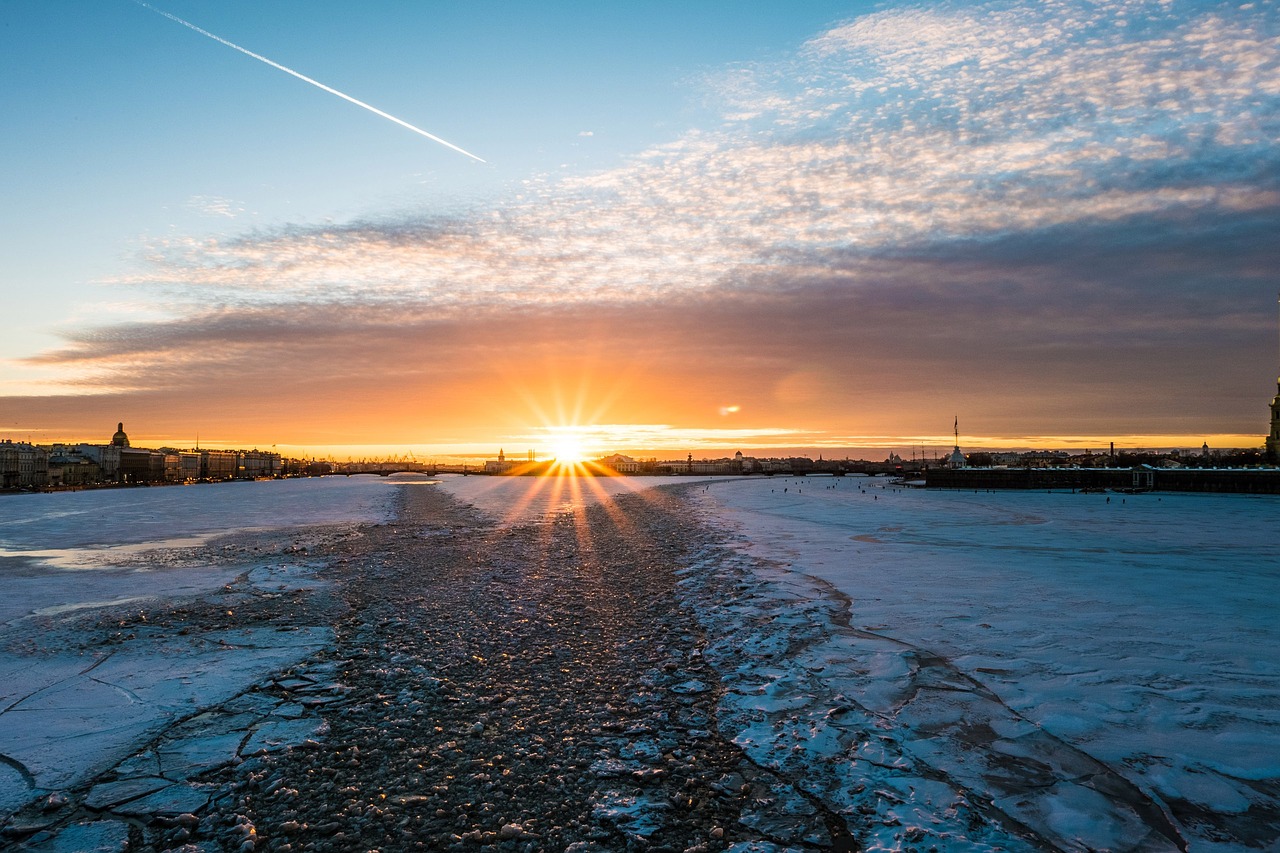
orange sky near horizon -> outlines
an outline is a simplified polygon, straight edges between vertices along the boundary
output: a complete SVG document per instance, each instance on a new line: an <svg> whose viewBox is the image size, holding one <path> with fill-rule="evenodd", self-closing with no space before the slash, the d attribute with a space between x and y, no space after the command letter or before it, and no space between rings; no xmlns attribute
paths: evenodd
<svg viewBox="0 0 1280 853"><path fill-rule="evenodd" d="M294 140L297 151L260 174L262 148L318 107L283 74L269 110L255 76L222 94L234 132L199 160L171 141L192 135L149 114L117 127L123 157L105 160L93 216L68 219L70 203L46 200L66 174L56 159L23 187L27 201L0 233L15 261L8 305L27 305L0 344L0 438L106 441L120 420L138 444L297 448L297 453L359 454L353 447L489 457L499 449L544 452L556 428L581 428L599 451L674 456L798 449L837 455L950 447L953 418L959 417L961 447L1261 447L1275 385L1280 192L1277 7L1178 5L1131 0L1101 5L975 2L852 4L845 15L746 58L721 43L707 68L697 38L686 45L684 75L663 94L642 85L617 104L582 89L579 114L538 113L561 143L553 163L525 160L522 133L494 147L523 166L482 165L436 145L424 153L372 116ZM137 128L155 126L172 185L117 205L117 190L157 187L136 157ZM476 70L455 82L479 135L507 87ZM181 67L190 88L208 89L212 55L251 75L269 71L214 43L209 58ZM605 132L576 121L622 120L644 101L648 125L601 155ZM87 80L32 77L11 113L38 103L39 85L78 104ZM391 76L411 103L443 73L406 50L411 76ZM540 58L526 73L562 83L565 52L553 41L527 44ZM583 47L616 30L614 11L592 16L575 7ZM192 36L162 19L132 22L138 45ZM383 5L365 21L391 40L410 9ZM264 11L227 8L225 21L266 35ZM655 49L642 38L632 45L637 80L651 80ZM334 34L295 33L316 57L331 56ZM59 31L36 4L21 17L49 38ZM373 166L388 168L376 193L360 179ZM58 276L78 281L72 297L49 288ZM113 81L132 80L139 71L127 56ZM136 224L88 238L120 216ZM522 45L528 34L515 28L494 35ZM54 149L42 136L12 144ZM477 24L460 6L453 27ZM778 13L767 3L740 16Z"/></svg>
<svg viewBox="0 0 1280 853"><path fill-rule="evenodd" d="M1058 341L1054 358L1028 362L1023 355L1037 348L1037 329L1009 329L1006 318L971 310L952 323L937 317L916 325L861 306L861 296L823 292L756 298L743 310L730 294L667 306L557 308L540 312L480 312L449 324L403 322L394 332L353 327L326 335L243 341L235 370L187 356L194 331L172 347L172 360L117 372L135 386L109 393L81 393L0 400L0 436L39 440L107 440L120 420L139 441L182 446L287 446L326 456L335 448L372 447L487 457L503 449L545 453L549 431L568 426L599 434L598 451L654 455L779 448L909 450L921 444L950 447L955 416L966 447L1100 447L1111 441L1131 447L1259 446L1266 434L1268 396L1257 363L1228 374L1203 346L1170 347L1165 358L1128 358L1124 342L1101 349ZM1210 388L1186 399L1187 385Z"/></svg>

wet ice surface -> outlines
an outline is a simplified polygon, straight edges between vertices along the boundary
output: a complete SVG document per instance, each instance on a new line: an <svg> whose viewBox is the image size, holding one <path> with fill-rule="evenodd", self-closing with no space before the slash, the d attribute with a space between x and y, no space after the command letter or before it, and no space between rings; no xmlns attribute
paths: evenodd
<svg viewBox="0 0 1280 853"><path fill-rule="evenodd" d="M1280 566L1271 538L1277 500L1246 496L1154 495L990 494L895 491L879 479L723 480L700 494L712 520L732 531L742 562L711 555L687 582L710 572L737 586L738 596L722 605L701 600L726 678L725 723L740 727L739 742L767 763L789 766L827 800L864 813L863 837L890 850L919 838L963 848L1015 845L995 830L1007 815L1049 842L1071 849L1175 849L1182 835L1194 850L1271 849L1280 837L1280 630L1274 618ZM879 805L869 806L858 786L882 787ZM968 811L990 824L977 833L965 829Z"/></svg>
<svg viewBox="0 0 1280 853"><path fill-rule="evenodd" d="M515 524L534 521L561 513L580 513L585 507L600 503L616 495L640 492L653 486L709 482L705 477L652 477L646 476L624 477L519 477L443 475L438 484L460 500L476 507L491 517L505 524Z"/></svg>
<svg viewBox="0 0 1280 853"><path fill-rule="evenodd" d="M237 626L233 608L254 595L282 595L315 589L321 582L301 546L289 544L289 534L340 529L389 517L391 489L384 480L362 477L6 496L0 500L0 710L0 820L37 795L77 785L107 769L175 722L222 701L332 642L327 626ZM185 624L180 614L165 625L139 624L136 615L143 609L179 608L190 602L217 603L223 624ZM117 617L125 627L110 630Z"/></svg>

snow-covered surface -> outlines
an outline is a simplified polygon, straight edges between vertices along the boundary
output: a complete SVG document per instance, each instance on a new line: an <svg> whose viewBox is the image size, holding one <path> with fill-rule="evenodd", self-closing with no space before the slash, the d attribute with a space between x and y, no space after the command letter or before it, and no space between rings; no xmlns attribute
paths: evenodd
<svg viewBox="0 0 1280 853"><path fill-rule="evenodd" d="M99 646L83 620L145 609L161 602L234 600L255 590L306 590L320 583L305 556L247 543L265 543L276 530L280 536L390 518L394 490L381 478L355 477L8 496L0 497L0 761L0 818L42 792L73 786L114 765L173 722L220 702L332 642L328 628L300 626L291 631L252 627L127 629Z"/></svg>
<svg viewBox="0 0 1280 853"><path fill-rule="evenodd" d="M384 519L389 511L387 482L404 482L368 476L235 482L148 488L115 489L0 496L0 557L27 557L69 569L110 566L141 551L197 545L224 532L263 528L285 528Z"/></svg>
<svg viewBox="0 0 1280 853"><path fill-rule="evenodd" d="M898 769L895 780L863 769L861 783L894 784L904 804L887 824L938 826L961 790L991 797L997 806L1066 848L1118 848L1134 841L1140 821L1158 828L1163 818L1123 789L1126 779L1161 808L1209 816L1177 827L1196 850L1229 850L1278 843L1274 822L1280 766L1280 626L1275 618L1280 582L1280 553L1275 546L1276 498L1235 495L1097 495L1020 492L985 494L897 489L878 478L727 479L694 494L751 561L737 576L742 599L707 613L709 623L768 624L753 633L739 630L723 660L753 660L728 675L727 717L760 722L740 736L745 747L767 763L789 762L813 781L814 792L834 797L841 772L847 787L861 784L846 762ZM1037 793L1008 794L994 781L1007 755L1020 752L1045 773ZM882 734L858 743L830 721L846 700L874 716ZM1081 777L1093 759L1123 778L1109 781L1091 769L1087 785L1063 783ZM876 837L887 848L904 843L901 829ZM952 789L922 777L921 768L942 771ZM959 846L984 846L973 836Z"/></svg>

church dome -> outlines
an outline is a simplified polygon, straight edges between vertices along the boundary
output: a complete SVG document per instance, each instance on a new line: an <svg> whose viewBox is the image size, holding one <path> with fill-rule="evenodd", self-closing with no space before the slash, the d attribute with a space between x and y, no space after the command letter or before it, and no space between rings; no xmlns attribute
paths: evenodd
<svg viewBox="0 0 1280 853"><path fill-rule="evenodd" d="M119 447L129 447L130 445L128 437L123 428L123 423L119 422L117 432L112 436L111 445Z"/></svg>

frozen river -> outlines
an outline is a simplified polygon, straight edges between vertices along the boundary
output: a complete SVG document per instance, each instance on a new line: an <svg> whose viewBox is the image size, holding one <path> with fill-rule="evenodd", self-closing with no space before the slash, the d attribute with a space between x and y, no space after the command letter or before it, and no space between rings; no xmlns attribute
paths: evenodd
<svg viewBox="0 0 1280 853"><path fill-rule="evenodd" d="M1134 816L1110 813L1090 783L1021 799L989 788L971 767L973 750L1009 751L1012 739L965 745L938 719L939 705L902 703L901 688L911 674L901 660L929 660L955 695L978 696L984 704L964 706L1000 732L1037 730L1059 745L1034 759L1053 768L1095 759L1128 781L1173 820L1194 851L1265 849L1280 842L1280 627L1275 617L1280 568L1273 527L1280 500L1271 497L1178 495L984 494L897 489L882 479L463 478L413 479L357 477L4 497L0 508L0 814L21 804L31 792L72 785L112 764L172 720L220 701L326 643L324 624L289 634L135 637L104 650L78 646L76 618L141 601L315 586L325 569L308 561L297 531L340 531L392 519L397 487L443 488L503 523L522 523L656 485L685 484L700 518L719 532L741 559L735 597L715 601L689 593L720 653L726 680L725 721L742 726L736 738L758 760L791 768L839 810L839 791L877 784L885 795L885 834L870 842L891 850L916 825L948 849L1000 847L998 836L968 837L948 823L958 788L996 804L1071 849L1121 847ZM831 721L849 705L863 706L881 732L875 757ZM678 568L688 582L724 563L724 557Z"/></svg>

